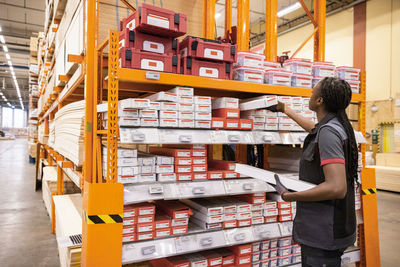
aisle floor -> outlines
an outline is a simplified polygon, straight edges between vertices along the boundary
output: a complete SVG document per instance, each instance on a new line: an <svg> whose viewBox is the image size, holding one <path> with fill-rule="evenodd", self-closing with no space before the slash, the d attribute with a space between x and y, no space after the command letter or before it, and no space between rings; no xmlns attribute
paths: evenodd
<svg viewBox="0 0 400 267"><path fill-rule="evenodd" d="M55 236L50 233L50 221L43 203L41 192L34 192L34 165L28 163L28 148L26 139L19 139L12 141L6 141L0 140L0 237L0 266L8 267L31 266L59 266L57 246ZM400 244L400 232L398 231L400 223L400 194L378 191L378 205L381 257L382 267L398 266L398 248Z"/></svg>

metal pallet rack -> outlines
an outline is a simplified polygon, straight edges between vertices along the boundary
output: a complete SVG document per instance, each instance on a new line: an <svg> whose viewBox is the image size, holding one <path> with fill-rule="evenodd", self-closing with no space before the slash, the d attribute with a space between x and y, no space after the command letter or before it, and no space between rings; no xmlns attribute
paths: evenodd
<svg viewBox="0 0 400 267"><path fill-rule="evenodd" d="M118 68L118 32L110 31L109 38L100 44L98 38L98 0L86 0L86 48L85 56L69 55L68 60L82 65L82 75L71 86L55 89L59 94L56 100L40 113L40 122L45 124L45 133L49 131L48 122L59 108L68 101L76 100L73 94L78 92L84 82L84 93L86 102L84 147L85 157L82 173L76 171L73 164L48 146L42 145L40 155L43 160L46 156L50 166L57 161L57 194L62 194L63 174L68 172L74 176L83 193L83 242L81 262L82 266L120 266L122 262L131 262L136 260L122 258L126 245L122 246L122 223L90 224L87 216L122 215L124 202L124 186L116 182L117 142L119 135L118 122L118 95L135 97L138 92L153 92L179 85L193 87L197 94L208 94L214 96L230 96L245 97L250 95L269 94L301 96L309 96L312 90L290 87L286 87L263 84L250 84L245 82L213 79L200 77L165 73L153 73L141 70ZM361 174L362 178L362 209L363 221L358 228L359 237L357 242L362 253L357 266L380 266L375 177L374 169L363 169ZM314 1L314 16L307 8L304 2L299 0L314 26L314 32L300 45L299 50L314 36L314 61L324 61L325 49L325 0ZM265 52L266 60L275 61L277 54L277 0L266 0L266 47ZM238 0L238 46L240 51L248 51L249 21L249 0ZM203 0L203 36L212 40L215 36L215 0ZM361 94L353 94L352 101L360 104L360 130L365 136L365 71L361 75ZM107 130L99 129L101 118L97 115L96 104L103 99L103 89L107 90L108 108L108 120ZM102 176L101 155L101 138L107 139L107 174L104 181ZM232 22L232 0L226 0L225 30L229 32ZM246 159L244 145L238 145L237 160ZM214 144L210 154L215 158L221 157L220 146ZM108 46L108 60L103 60L103 49ZM103 79L102 70L108 64L107 79ZM365 144L361 144L360 148L365 164ZM256 230L252 229L252 237L247 242L261 238L253 236ZM268 227L283 227L277 224ZM62 78L68 83L68 76ZM233 244L228 242L219 246ZM51 230L55 230L53 221ZM122 0L129 7L133 7Z"/></svg>

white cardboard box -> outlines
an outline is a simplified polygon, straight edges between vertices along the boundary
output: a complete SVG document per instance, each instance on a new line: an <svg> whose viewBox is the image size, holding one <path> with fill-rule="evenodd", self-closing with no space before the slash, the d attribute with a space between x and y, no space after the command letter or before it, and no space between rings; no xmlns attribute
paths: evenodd
<svg viewBox="0 0 400 267"><path fill-rule="evenodd" d="M220 97L222 98L213 99L212 102L212 109L230 108L234 108L235 109L239 108L239 100L238 98L224 97Z"/></svg>
<svg viewBox="0 0 400 267"><path fill-rule="evenodd" d="M177 102L178 100L177 94L163 91L161 91L159 92L154 94L147 97L146 98L151 100L152 101L164 101Z"/></svg>

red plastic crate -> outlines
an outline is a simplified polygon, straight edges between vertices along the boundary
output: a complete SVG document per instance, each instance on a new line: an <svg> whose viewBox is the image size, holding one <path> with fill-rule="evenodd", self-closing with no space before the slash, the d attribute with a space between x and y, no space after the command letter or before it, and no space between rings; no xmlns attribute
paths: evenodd
<svg viewBox="0 0 400 267"><path fill-rule="evenodd" d="M180 66L179 55L155 54L157 53L145 52L129 48L122 48L119 50L120 62L120 67L125 68L141 69L148 70L165 72L174 73L178 73Z"/></svg>
<svg viewBox="0 0 400 267"><path fill-rule="evenodd" d="M190 58L186 57L181 59L181 74L199 76L213 78L232 80L232 64L225 62L216 62L194 59L196 58Z"/></svg>
<svg viewBox="0 0 400 267"><path fill-rule="evenodd" d="M131 30L127 28L125 28L120 31L119 38L119 48L130 48L138 50L143 51L151 52L161 54L172 54L176 55L179 50L179 45L177 39L170 38L166 37L161 37L140 32L135 29Z"/></svg>
<svg viewBox="0 0 400 267"><path fill-rule="evenodd" d="M135 12L122 21L121 29L125 28L129 28L131 29L135 28L139 31L156 35L168 37L178 37L186 34L187 28L187 18L185 14L179 13L175 13L174 11L154 6L149 4L143 3L141 7Z"/></svg>
<svg viewBox="0 0 400 267"><path fill-rule="evenodd" d="M181 49L179 50L182 57L190 57L209 60L223 61L232 63L236 62L237 56L237 45L233 45L229 43L222 43L221 41L201 38L197 37L187 36L180 44Z"/></svg>

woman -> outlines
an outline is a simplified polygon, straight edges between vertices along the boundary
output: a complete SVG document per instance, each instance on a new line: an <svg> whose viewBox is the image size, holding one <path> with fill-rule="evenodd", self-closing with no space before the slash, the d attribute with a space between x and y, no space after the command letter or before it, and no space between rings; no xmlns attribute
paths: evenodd
<svg viewBox="0 0 400 267"><path fill-rule="evenodd" d="M300 192L288 192L276 175L277 183L276 188L284 201L297 201L297 210L293 228L293 237L302 247L302 266L335 267L341 265L341 257L345 249L356 241L356 223L354 197L354 187L357 179L358 157L358 149L353 130L345 111L351 100L352 93L349 84L345 81L338 78L327 77L322 80L313 88L309 103L309 108L317 113L318 125L301 116L282 103L278 104L273 110L283 112L295 121L310 134L305 139L301 158L299 176L300 180L316 184L314 188Z"/></svg>

